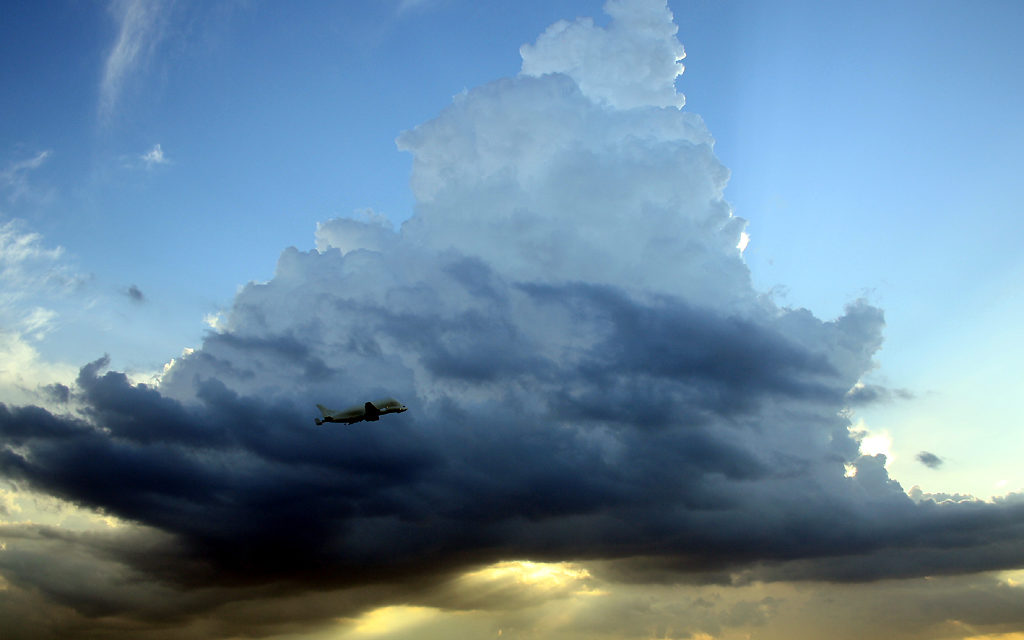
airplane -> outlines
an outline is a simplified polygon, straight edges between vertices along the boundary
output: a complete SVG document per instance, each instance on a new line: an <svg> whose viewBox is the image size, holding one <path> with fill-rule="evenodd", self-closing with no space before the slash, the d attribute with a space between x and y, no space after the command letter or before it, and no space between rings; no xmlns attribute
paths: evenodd
<svg viewBox="0 0 1024 640"><path fill-rule="evenodd" d="M321 425L325 423L344 423L350 425L364 420L369 421L378 421L381 415L393 413L401 413L407 411L407 407L393 398L386 398L373 402L367 402L362 406L356 405L341 411L334 411L319 404L315 405L321 412L323 417L314 419L316 425Z"/></svg>

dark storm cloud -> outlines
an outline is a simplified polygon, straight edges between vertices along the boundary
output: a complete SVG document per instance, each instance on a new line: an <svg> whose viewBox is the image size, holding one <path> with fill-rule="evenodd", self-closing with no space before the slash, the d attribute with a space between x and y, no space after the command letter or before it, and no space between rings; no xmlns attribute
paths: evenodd
<svg viewBox="0 0 1024 640"><path fill-rule="evenodd" d="M41 390L46 397L56 403L65 404L70 400L71 394L70 388L66 385L59 383L52 383L54 384L45 385Z"/></svg>
<svg viewBox="0 0 1024 640"><path fill-rule="evenodd" d="M644 302L612 287L584 285L510 286L479 271L470 289L495 309L511 309L517 296L536 305L516 321L461 314L388 314L384 308L363 307L362 317L380 320L382 341L435 376L459 378L466 394L403 398L411 412L348 428L318 429L311 424L309 409L280 398L245 396L202 374L211 354L281 371L306 371L316 350L290 339L255 339L224 333L209 336L203 351L183 360L179 374L192 370L195 402L184 403L105 369L106 358L83 367L76 383L81 417L60 416L36 407L2 408L0 472L33 488L171 535L179 560L154 567L132 555L118 560L162 583L185 584L200 579L211 584L265 584L270 581L301 582L305 588L327 588L387 578L445 575L468 565L511 557L617 559L626 572L642 557L676 576L779 565L770 574L844 580L976 570L1022 559L1010 541L1019 541L1024 514L1009 506L917 506L886 475L880 458L859 458L855 478L844 478L842 460L816 431L831 424L845 385L829 355L811 353L781 333L772 320L734 318L663 295ZM549 346L520 335L521 327L552 311L590 338L566 359L554 358ZM493 389L495 375L469 366L480 352L493 359L502 379L496 396L470 392ZM950 566L940 551L958 549L960 560ZM852 558L901 558L858 566ZM787 434L773 421L786 419L796 431ZM558 342L563 332L553 324L547 328ZM451 334L467 341L452 346Z"/></svg>
<svg viewBox="0 0 1024 640"><path fill-rule="evenodd" d="M596 322L606 325L606 335L585 353L577 375L586 377L594 393L586 397L564 396L573 417L612 418L614 412L622 412L619 417L636 424L678 421L681 415L704 413L727 415L751 410L761 398L771 395L816 399L834 403L844 391L841 379L823 354L811 352L785 338L777 329L735 316L726 316L713 310L697 308L678 298L660 297L647 304L633 299L614 287L572 284L568 285L522 285L522 289L541 303L569 306L579 327Z"/></svg>
<svg viewBox="0 0 1024 640"><path fill-rule="evenodd" d="M916 459L921 463L929 468L936 469L942 466L944 460L938 456L930 452L922 451L916 455Z"/></svg>
<svg viewBox="0 0 1024 640"><path fill-rule="evenodd" d="M310 347L291 335L253 336L240 336L229 333L216 333L207 337L205 343L213 347L208 351L204 350L199 357L208 357L209 353L216 350L224 354L219 357L210 356L212 366L223 368L226 374L245 377L250 377L253 373L245 369L236 369L233 363L241 361L238 354L246 354L246 358L259 360L264 359L287 362L301 379L310 381L328 378L331 374L331 370L321 357L311 351Z"/></svg>
<svg viewBox="0 0 1024 640"><path fill-rule="evenodd" d="M187 408L149 388L129 385L123 373L97 374L102 360L84 367L78 379L88 420L61 418L33 406L0 412L0 430L9 446L0 453L0 468L8 477L30 483L33 488L180 536L196 554L209 554L217 568L229 572L250 562L254 553L269 552L254 575L311 566L332 543L340 524L358 514L369 519L398 509L386 493L430 466L430 460L400 428L388 435L399 440L387 446L370 430L342 441L306 427L307 418L290 407L270 405L253 398L243 401L214 381L199 383L203 406ZM31 455L17 453L13 448L31 451ZM287 551L298 544L298 556Z"/></svg>

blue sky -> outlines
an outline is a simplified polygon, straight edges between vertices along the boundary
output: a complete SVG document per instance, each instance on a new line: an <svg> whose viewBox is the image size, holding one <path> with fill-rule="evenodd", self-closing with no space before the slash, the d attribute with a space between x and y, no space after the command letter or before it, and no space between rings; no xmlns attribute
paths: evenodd
<svg viewBox="0 0 1024 640"><path fill-rule="evenodd" d="M1010 372L1024 349L1017 330L1024 308L1018 286L1024 263L1006 242L1020 234L1022 189L1016 178L1024 125L1014 112L1024 85L1011 68L1022 47L1014 32L1023 15L1017 3L910 2L893 4L799 3L701 3L716 28L687 30L686 7L676 9L689 67L681 82L690 108L704 116L718 141L716 152L733 173L727 195L739 214L749 218L753 241L746 255L755 281L763 290L782 285L788 304L807 307L826 317L837 314L848 300L865 295L886 310L886 342L875 377L917 394L914 403L866 411L871 424L908 437L895 443L901 455L891 462L904 482L937 485L947 492L969 484L977 494L998 493L996 482L1020 486L1022 477L1001 478L1014 469L1008 457L996 472L986 452L1011 442L1020 421L1006 401L1018 379ZM979 476L947 469L941 478L913 462L914 447L956 450L957 462ZM714 47L707 76L702 75L701 39Z"/></svg>
<svg viewBox="0 0 1024 640"><path fill-rule="evenodd" d="M5 3L0 20L0 221L4 252L3 347L9 363L0 379L1 401L26 404L36 385L73 382L80 367L108 353L110 368L147 380L188 348L230 363L231 340L257 340L261 321L299 339L282 347L303 353L305 319L325 312L308 295L324 272L281 252L335 246L355 227L335 218L425 220L424 239L451 229L459 251L488 262L484 248L473 253L475 216L486 219L486 200L447 194L438 202L409 186L416 157L422 179L448 148L435 141L459 130L457 110L521 71L520 49L558 21L591 15L598 30L613 23L598 1L486 2L439 0L289 4L266 2L124 2ZM1023 260L1012 243L1022 235L1021 119L1024 4L1008 1L814 2L810 1L668 0L687 59L675 87L687 97L683 113L700 115L715 140L714 156L731 174L723 194L752 240L742 255L754 289L781 309L807 308L822 323L844 316L846 306L861 298L885 312L884 344L859 379L884 399L854 408L851 421L876 437L864 442L887 454L887 473L905 489L988 498L1024 489L1019 460L1018 364L1024 356ZM491 266L508 277L544 281L514 260L522 246L511 241ZM590 258L566 244L566 273L613 286L627 286L583 267ZM647 270L652 284L670 281L674 264L651 258ZM161 388L176 401L191 393L181 373ZM424 401L444 392L418 378L407 384ZM683 299L716 300L701 288L678 285ZM226 375L222 383L244 396L257 388ZM587 218L566 214L566 228L588 230ZM197 357L186 371L216 377ZM926 451L942 462L930 467L917 458ZM269 282L264 295L244 286ZM285 285L293 272L309 282Z"/></svg>

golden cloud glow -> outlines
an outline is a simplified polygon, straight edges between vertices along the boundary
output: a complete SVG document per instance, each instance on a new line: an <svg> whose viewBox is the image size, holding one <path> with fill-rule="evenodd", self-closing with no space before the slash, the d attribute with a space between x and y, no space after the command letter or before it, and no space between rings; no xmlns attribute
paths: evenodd
<svg viewBox="0 0 1024 640"><path fill-rule="evenodd" d="M1011 571L1000 572L1000 576L1006 583L1008 585L1012 587L1024 587L1024 570L1015 570Z"/></svg>
<svg viewBox="0 0 1024 640"><path fill-rule="evenodd" d="M370 636L382 636L391 634L430 622L440 615L441 611L432 607L398 605L378 608L364 614L357 619L354 627L350 633L353 637Z"/></svg>
<svg viewBox="0 0 1024 640"><path fill-rule="evenodd" d="M42 525L59 527L71 531L106 531L127 526L127 522L112 515L77 505L59 498L31 491L19 491L0 488L0 524L23 525Z"/></svg>
<svg viewBox="0 0 1024 640"><path fill-rule="evenodd" d="M534 590L547 591L570 591L574 595L600 595L605 592L590 587L587 583L592 577L588 569L571 562L546 563L521 560L499 562L479 570L464 574L461 579L464 582L480 584L511 583Z"/></svg>
<svg viewBox="0 0 1024 640"><path fill-rule="evenodd" d="M489 566L483 569L465 574L464 578L468 579L497 580L512 578L521 583L542 586L561 586L568 582L590 577L589 571L572 563L567 562L551 563L543 563L516 560L500 562Z"/></svg>

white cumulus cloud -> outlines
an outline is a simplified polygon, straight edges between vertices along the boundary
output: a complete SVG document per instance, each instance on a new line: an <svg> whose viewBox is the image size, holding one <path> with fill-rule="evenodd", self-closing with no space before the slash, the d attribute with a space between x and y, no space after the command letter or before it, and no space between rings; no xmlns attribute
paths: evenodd
<svg viewBox="0 0 1024 640"><path fill-rule="evenodd" d="M685 50L676 37L678 27L674 24L672 13L664 3L650 3L641 6L631 0L609 0L603 8L613 21L607 29L596 26L591 18L580 18L574 22L560 21L551 26L533 45L523 45L520 50L523 59L522 74L536 76L552 73L563 73L573 78L586 96L600 103L622 108L641 106L664 106L683 107L685 97L676 91L675 80L685 71L681 61L685 56Z"/></svg>

